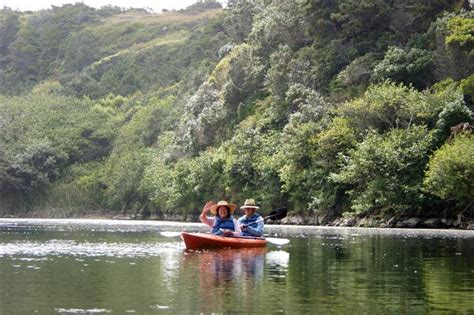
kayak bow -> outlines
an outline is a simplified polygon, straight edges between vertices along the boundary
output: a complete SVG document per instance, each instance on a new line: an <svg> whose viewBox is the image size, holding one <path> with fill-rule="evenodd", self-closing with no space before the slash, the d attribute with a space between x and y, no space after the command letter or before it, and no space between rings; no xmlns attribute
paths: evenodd
<svg viewBox="0 0 474 315"><path fill-rule="evenodd" d="M254 237L232 237L220 236L211 234L199 233L192 233L182 232L181 237L185 244L187 249L195 250L198 249L204 249L227 248L237 248L260 247L265 247L267 242L266 238Z"/></svg>

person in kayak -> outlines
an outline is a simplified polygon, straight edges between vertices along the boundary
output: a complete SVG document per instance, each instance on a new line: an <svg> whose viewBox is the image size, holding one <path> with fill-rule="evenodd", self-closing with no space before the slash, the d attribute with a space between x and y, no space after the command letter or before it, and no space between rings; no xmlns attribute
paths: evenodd
<svg viewBox="0 0 474 315"><path fill-rule="evenodd" d="M200 218L201 222L211 227L212 229L212 233L216 235L233 236L238 236L242 233L236 219L233 216L236 206L235 204L230 204L226 201L221 200L216 205L213 201L209 201L205 204L201 213ZM215 217L207 217L206 215L209 210Z"/></svg>
<svg viewBox="0 0 474 315"><path fill-rule="evenodd" d="M240 209L244 210L244 215L238 219L238 223L241 230L241 236L247 236L262 237L263 233L264 225L264 220L256 211L260 208L256 204L254 199L246 199L244 205Z"/></svg>

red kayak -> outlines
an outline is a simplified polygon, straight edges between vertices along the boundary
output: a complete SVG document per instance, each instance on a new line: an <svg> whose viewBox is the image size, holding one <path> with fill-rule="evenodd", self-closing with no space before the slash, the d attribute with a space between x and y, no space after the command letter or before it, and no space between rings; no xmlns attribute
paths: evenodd
<svg viewBox="0 0 474 315"><path fill-rule="evenodd" d="M181 237L185 244L187 249L195 250L200 249L230 248L237 248L260 247L265 247L267 242L266 238L254 237L228 237L202 233L192 233L182 232Z"/></svg>

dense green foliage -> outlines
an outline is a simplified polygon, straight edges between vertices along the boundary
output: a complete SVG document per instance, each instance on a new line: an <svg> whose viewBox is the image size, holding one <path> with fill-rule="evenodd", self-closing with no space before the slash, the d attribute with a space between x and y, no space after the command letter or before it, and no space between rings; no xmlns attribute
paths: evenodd
<svg viewBox="0 0 474 315"><path fill-rule="evenodd" d="M201 1L184 10L154 14L144 11L107 7L97 10L78 3L37 12L18 12L5 8L0 11L0 168L1 212L17 214L30 209L56 208L55 216L82 213L85 208L147 215L196 214L205 200L227 198L238 204L248 197L260 201L264 212L285 204L297 213L338 216L346 212L416 214L473 213L473 188L472 139L474 79L473 15L467 1L391 1L375 0L353 1L230 1L225 10L214 0Z"/></svg>
<svg viewBox="0 0 474 315"><path fill-rule="evenodd" d="M441 198L446 199L450 199L456 202L457 206L463 209L472 206L472 199L474 171L473 161L474 151L474 138L466 135L457 136L453 142L449 142L443 145L432 157L429 163L429 167L426 173L425 184L428 191Z"/></svg>

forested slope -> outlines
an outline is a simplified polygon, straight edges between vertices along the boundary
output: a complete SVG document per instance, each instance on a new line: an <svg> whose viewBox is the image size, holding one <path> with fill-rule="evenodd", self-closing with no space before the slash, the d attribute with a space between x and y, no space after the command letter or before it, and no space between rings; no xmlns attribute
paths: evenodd
<svg viewBox="0 0 474 315"><path fill-rule="evenodd" d="M8 215L72 216L97 211L160 216L196 214L205 200L227 198L238 204L248 197L260 201L264 212L285 204L295 213L323 218L322 224L340 216L373 214L446 218L473 217L474 142L472 137L474 76L474 19L468 1L349 0L327 1L230 1L224 10L217 1L202 1L184 10L154 14L141 10L126 10L108 6L99 10L78 3L37 12L17 12L5 8L0 11L0 129L0 165L1 211Z"/></svg>

